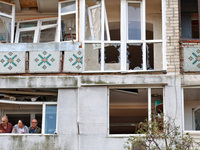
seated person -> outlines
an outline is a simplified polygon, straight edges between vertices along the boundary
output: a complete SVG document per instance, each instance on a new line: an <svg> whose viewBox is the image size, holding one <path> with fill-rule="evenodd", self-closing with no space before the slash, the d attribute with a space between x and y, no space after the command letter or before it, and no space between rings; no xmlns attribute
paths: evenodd
<svg viewBox="0 0 200 150"><path fill-rule="evenodd" d="M8 122L8 117L7 116L3 116L1 120L2 122L0 125L0 133L11 133L11 132L13 128L12 124Z"/></svg>
<svg viewBox="0 0 200 150"><path fill-rule="evenodd" d="M17 133L21 134L25 133L29 133L29 130L27 126L25 124L24 126L23 120L19 120L18 123L19 124L16 124L13 128L12 133Z"/></svg>
<svg viewBox="0 0 200 150"><path fill-rule="evenodd" d="M41 133L41 129L37 126L37 120L35 119L33 119L31 123L32 124L29 128L29 133Z"/></svg>

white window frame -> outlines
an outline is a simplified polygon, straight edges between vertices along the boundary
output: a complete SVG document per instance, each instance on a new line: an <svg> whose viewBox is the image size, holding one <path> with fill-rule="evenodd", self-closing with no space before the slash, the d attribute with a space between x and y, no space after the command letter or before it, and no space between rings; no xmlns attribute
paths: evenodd
<svg viewBox="0 0 200 150"><path fill-rule="evenodd" d="M166 8L165 3L166 5L166 0L161 0L162 6L162 39L148 40L146 40L146 0L142 0L141 2L137 1L135 1L121 0L121 13L120 17L121 21L120 28L121 37L120 41L112 41L110 40L104 41L104 23L106 20L105 1L106 0L101 0L101 5L105 7L101 7L101 40L95 41L97 40L86 40L85 37L85 20L86 22L85 14L86 10L85 5L86 0L84 0L80 2L81 7L82 5L85 6L79 10L81 10L80 15L80 26L82 27L80 32L82 37L79 39L83 41L83 49L85 50L85 44L101 44L101 61L101 70L89 71L84 71L86 70L82 71L86 73L91 72L91 73L96 72L145 72L163 71L166 70L166 20L166 16L165 12ZM128 40L128 17L127 19L128 15L127 16L128 10L128 3L140 3L141 5L141 40ZM104 59L104 45L108 43L119 44L120 44L121 48L120 59L121 66L120 70L111 70L113 71L105 70L104 67L105 62ZM158 70L147 70L146 67L146 44L150 44L148 43L162 43L162 69ZM143 66L142 70L127 70L126 67L127 62L126 51L126 47L127 43L130 44L143 44L142 48L143 56L142 60L143 62ZM83 68L85 68L85 59L83 63ZM110 30L108 29L106 24L106 30ZM83 53L84 57L85 55L85 51Z"/></svg>
<svg viewBox="0 0 200 150"><path fill-rule="evenodd" d="M110 89L115 89L119 88L121 89L125 88L136 89L147 89L148 91L148 122L152 121L151 120L151 104L152 106L151 99L151 89L155 89L158 88L163 90L163 111L164 117L163 115L163 120L165 120L165 113L166 115L165 108L165 88L164 86L148 87L123 87L117 86L119 87L111 87L107 89L108 97L108 108L107 112L108 110L107 119L108 117L107 122L107 127L108 125L107 132L107 136L110 137L123 137L138 136L142 136L140 135L144 136L141 134L110 134L110 114L109 116L110 112Z"/></svg>
<svg viewBox="0 0 200 150"><path fill-rule="evenodd" d="M19 43L20 34L21 32L30 31L34 31L34 34L33 43L41 43L39 42L40 36L40 31L47 29L56 28L55 37L54 41L51 42L55 42L57 38L58 25L57 24L59 23L47 25L42 25L43 22L56 20L57 22L58 20L58 18L56 17L52 17L52 18L36 19L24 21L21 21L17 23L16 35L15 39L15 43ZM37 26L33 27L19 28L20 27L20 23L33 22L35 22L33 21L37 22Z"/></svg>
<svg viewBox="0 0 200 150"><path fill-rule="evenodd" d="M71 42L71 40L69 41L60 41L61 31L61 17L64 16L68 15L75 14L76 18L75 17L76 21L76 37L75 42L78 41L78 31L79 27L78 22L78 4L77 0L64 0L66 1L62 1L58 3L58 27L57 38L56 42ZM68 12L62 13L61 10L61 4L63 3L67 3L70 2L75 2L75 11Z"/></svg>
<svg viewBox="0 0 200 150"><path fill-rule="evenodd" d="M7 17L5 18L10 18L11 20L11 37L10 41L11 39L10 43L13 43L14 39L14 34L15 20L15 4L10 3L8 2L0 1L0 3L7 4L5 5L10 5L12 8L12 14L10 15L0 12L0 16Z"/></svg>
<svg viewBox="0 0 200 150"><path fill-rule="evenodd" d="M45 127L46 111L46 106L49 105L54 105L58 106L58 103L56 102L26 102L16 101L4 100L0 100L0 105L1 103L8 104L13 104L28 105L38 105L42 106L42 127L41 134L44 135L52 135L50 134L46 134L45 131ZM56 117L56 128L55 133L57 133L58 129L57 131L58 125L58 110L57 108ZM15 113L18 114L27 114L27 112L22 113L18 112ZM6 110L4 114L7 113L9 114L11 112L6 112ZM33 135L31 134L22 134L25 135ZM14 113L13 111L12 114ZM10 133L9 134L10 136Z"/></svg>
<svg viewBox="0 0 200 150"><path fill-rule="evenodd" d="M184 89L190 89L194 88L197 89L197 87L200 91L200 87L198 86L193 87L195 86L191 87L182 87L181 90L181 95L182 109L182 129L184 133L189 133L187 132L192 133L198 133L199 135L200 131L200 130L195 130L194 113L195 110L200 109L200 103L198 107L193 110L192 111L192 118L193 122L192 123L192 128L194 129L190 130L186 130L185 127L185 112L184 105L185 107L184 102Z"/></svg>

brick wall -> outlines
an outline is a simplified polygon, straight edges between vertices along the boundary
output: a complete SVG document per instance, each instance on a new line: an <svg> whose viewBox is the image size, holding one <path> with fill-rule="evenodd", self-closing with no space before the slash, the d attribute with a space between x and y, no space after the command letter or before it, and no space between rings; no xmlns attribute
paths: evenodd
<svg viewBox="0 0 200 150"><path fill-rule="evenodd" d="M166 52L167 68L167 72L170 73L179 73L180 71L180 66L179 43L180 38L179 34L179 4L178 0L166 0Z"/></svg>

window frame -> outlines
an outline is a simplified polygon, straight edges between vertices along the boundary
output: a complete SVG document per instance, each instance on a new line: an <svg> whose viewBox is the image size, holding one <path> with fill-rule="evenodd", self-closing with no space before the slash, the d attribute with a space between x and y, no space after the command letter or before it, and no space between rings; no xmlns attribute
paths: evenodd
<svg viewBox="0 0 200 150"><path fill-rule="evenodd" d="M62 1L58 2L58 25L57 38L56 42L70 42L73 40L67 41L59 41L61 40L60 35L61 37L61 17L64 16L68 15L75 14L76 30L76 39L73 41L77 42L78 40L78 35L79 37L78 31L79 27L78 20L78 3L77 1L79 0L64 0L66 1ZM73 11L62 13L61 10L62 6L61 8L62 3L67 3L69 2L75 2L75 11Z"/></svg>
<svg viewBox="0 0 200 150"><path fill-rule="evenodd" d="M15 4L3 1L0 1L0 3L2 3L8 5L12 7L12 14L10 15L0 12L0 16L7 17L5 18L10 18L11 20L11 37L10 41L11 39L10 43L13 43L14 41L14 34L15 20Z"/></svg>
<svg viewBox="0 0 200 150"><path fill-rule="evenodd" d="M197 44L200 38L200 5L199 7L200 3L200 0L197 0L198 6L199 6L198 9L198 16L199 22L198 20L199 25L199 29L198 27L199 33L199 38L182 38L182 34L181 33L180 39L183 41L197 41ZM181 0L179 0L179 6L178 4L179 8L179 15L180 13L179 18L179 23L180 21L179 26L179 27L182 31L182 29L181 25L182 27L181 21L182 13L181 9L182 5Z"/></svg>
<svg viewBox="0 0 200 150"><path fill-rule="evenodd" d="M146 11L145 9L141 9L142 13L141 14L141 40L128 40L128 26L127 22L128 20L127 15L128 9L127 7L129 2L134 3L141 3L141 8L146 8L146 0L142 0L141 2L135 1L125 0L121 0L120 3L120 35L121 33L120 38L122 38L118 41L113 40L104 40L104 23L106 19L105 18L104 20L106 11L105 12L105 0L101 0L101 5L104 6L104 7L101 7L101 40L95 41L97 40L86 40L85 37L85 24L86 18L84 14L85 14L86 10L86 0L83 0L80 4L84 6L80 11L83 12L80 16L80 26L82 26L82 30L80 33L82 37L80 39L82 40L83 44L83 48L84 50L83 54L85 57L85 44L101 44L101 61L101 69L99 70L85 70L85 58L84 56L83 67L84 68L83 73L106 72L151 72L162 71L166 70L166 20L166 16L165 12L166 8L165 3L166 5L166 0L161 0L162 14L162 38L160 39L146 40ZM126 47L127 43L130 44L143 44L142 53L143 51L143 56L142 60L143 62L143 66L142 70L130 70L126 69L127 60L126 53ZM151 43L155 44L160 43L162 43L162 69L154 70L147 70L146 65L146 44L151 44ZM120 69L118 70L105 70L104 65L105 67L104 52L104 45L108 43L116 44L120 44L121 49L120 52Z"/></svg>
<svg viewBox="0 0 200 150"><path fill-rule="evenodd" d="M187 132L192 133L200 133L200 130L195 130L195 123L196 122L192 122L192 128L194 129L190 130L186 130L185 127L185 112L184 105L185 107L184 100L184 89L193 89L191 88L199 89L200 91L200 86L194 86L190 87L181 87L181 95L182 109L181 107L182 111L181 109L182 113L182 131L185 133L189 133ZM198 107L197 107L193 110L192 111L192 120L194 121L194 110L198 108L199 110L200 108L200 102Z"/></svg>
<svg viewBox="0 0 200 150"><path fill-rule="evenodd" d="M58 106L58 102L26 102L18 101L4 100L0 100L0 105L1 103L8 104L13 104L28 105L38 105L42 106L42 123L41 134L36 134L39 135L52 135L57 134L58 124L58 110L57 108L56 115L56 126L55 133L53 134L49 134L45 133L45 128L46 112L46 106L49 105L56 105L56 107ZM34 135L29 133L28 133L26 134L19 134L22 135ZM17 112L16 114L26 114L22 112L21 112ZM13 135L15 134L9 133L4 133L9 135ZM10 113L8 110L8 114ZM5 114L5 113L6 112L2 113ZM27 112L25 113L27 114ZM18 133L17 135L19 135Z"/></svg>
<svg viewBox="0 0 200 150"><path fill-rule="evenodd" d="M113 89L119 89L117 88L121 89L125 88L136 89L147 89L148 93L148 121L151 121L151 111L152 113L151 106L152 102L151 97L151 89L162 89L163 91L163 115L164 113L163 118L164 121L165 119L165 113L166 115L165 106L165 86L159 85L161 86L149 86L151 87L147 86L141 87L142 86L137 87L139 86L134 87L136 86L129 87L131 86L123 87L125 86L121 87L120 86L114 87L108 87L107 90L107 96L108 94L107 99L108 97L107 101L108 105L107 110L108 111L107 118L108 118L107 121L107 137L115 138L122 137L139 136L145 136L142 134L110 134L110 90Z"/></svg>
<svg viewBox="0 0 200 150"><path fill-rule="evenodd" d="M58 27L58 18L56 17L52 17L50 18L34 19L30 20L20 21L17 23L16 35L15 39L15 43L21 43L19 42L20 38L20 34L21 32L30 31L34 31L34 35L32 44L33 43L40 43L39 41L41 34L40 30L41 31L47 29L56 28L55 36L54 41L51 42L56 42L57 36ZM32 22L34 22L35 21L37 22L37 26L33 27L19 28L21 23ZM42 25L43 22L50 21L54 21L52 20L56 20L57 22L56 24L44 25ZM47 43L49 42L44 42Z"/></svg>

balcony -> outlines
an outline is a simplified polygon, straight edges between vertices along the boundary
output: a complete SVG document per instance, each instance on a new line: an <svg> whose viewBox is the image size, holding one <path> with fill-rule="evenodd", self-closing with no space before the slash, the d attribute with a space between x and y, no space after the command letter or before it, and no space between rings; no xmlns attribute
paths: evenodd
<svg viewBox="0 0 200 150"><path fill-rule="evenodd" d="M0 74L12 74L35 73L50 73L71 72L82 72L82 65L83 53L81 48L79 48L80 44L79 42L75 43L64 42L61 42L57 43L27 43L5 44L0 44Z"/></svg>

